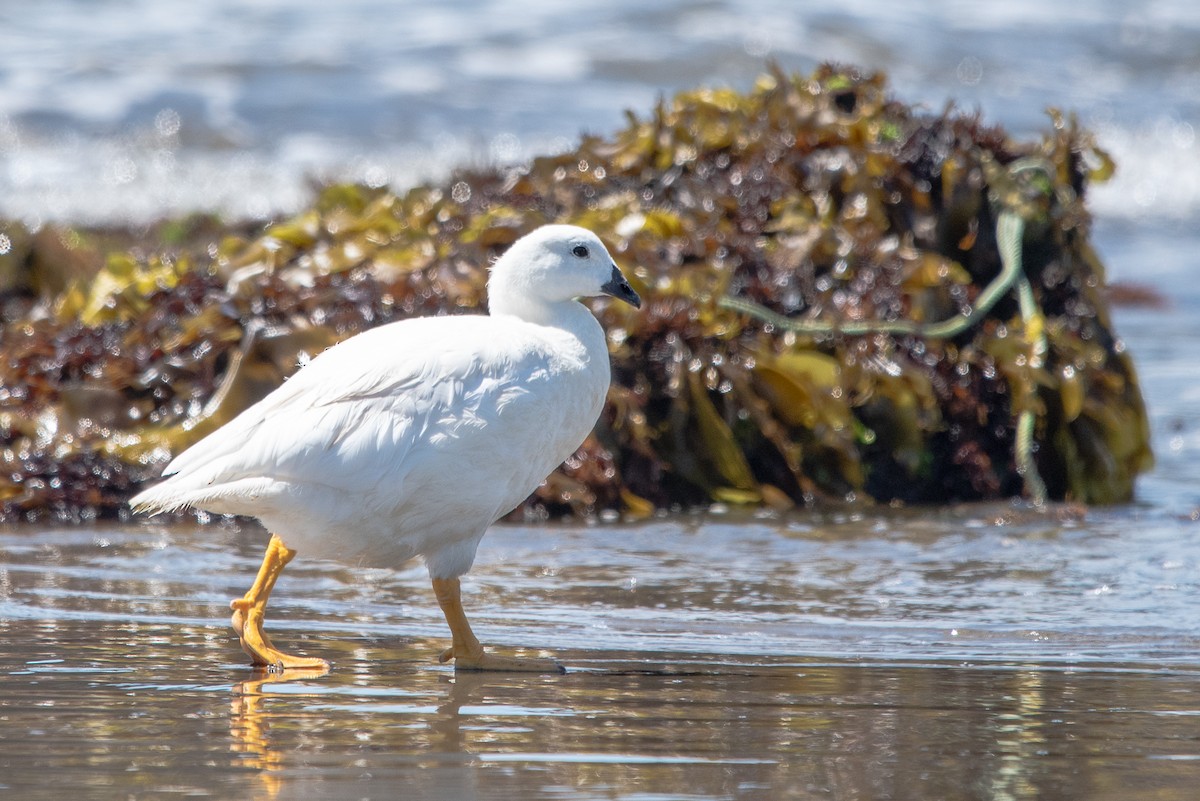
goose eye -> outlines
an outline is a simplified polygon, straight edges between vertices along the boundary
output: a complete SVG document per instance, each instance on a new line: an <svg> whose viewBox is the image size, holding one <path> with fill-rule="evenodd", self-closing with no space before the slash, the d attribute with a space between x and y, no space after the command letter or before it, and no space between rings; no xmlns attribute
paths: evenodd
<svg viewBox="0 0 1200 801"><path fill-rule="evenodd" d="M590 255L587 247L582 245L576 245L572 250L573 255L580 258L586 258Z"/></svg>

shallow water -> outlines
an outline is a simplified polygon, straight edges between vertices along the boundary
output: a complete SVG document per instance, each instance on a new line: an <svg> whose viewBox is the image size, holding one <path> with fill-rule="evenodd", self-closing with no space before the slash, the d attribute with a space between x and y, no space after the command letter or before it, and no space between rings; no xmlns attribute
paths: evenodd
<svg viewBox="0 0 1200 801"><path fill-rule="evenodd" d="M228 599L246 589L265 537L257 528L132 526L38 531L22 528L0 533L0 788L26 799L82 791L96 797L379 798L396 794L435 798L779 798L928 798L1191 799L1200 776L1200 619L1194 614L1200 545L1160 522L1132 528L1127 512L1075 516L994 505L938 512L755 520L716 515L627 526L499 527L489 535L465 592L479 633L498 649L553 653L569 670L562 677L456 673L434 661L446 635L421 567L368 573L299 558L280 581L269 621L277 640L334 662L330 675L260 676L249 670L225 626Z"/></svg>

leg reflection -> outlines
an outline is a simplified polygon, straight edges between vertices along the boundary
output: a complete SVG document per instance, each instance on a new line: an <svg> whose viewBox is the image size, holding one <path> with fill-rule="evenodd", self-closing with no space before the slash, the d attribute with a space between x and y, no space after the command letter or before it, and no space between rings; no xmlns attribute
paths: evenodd
<svg viewBox="0 0 1200 801"><path fill-rule="evenodd" d="M237 755L232 763L234 767L242 767L254 769L262 791L247 797L275 799L282 787L279 772L282 759L281 753L272 747L270 732L270 716L264 704L271 694L263 692L263 686L270 683L316 679L328 673L328 667L306 670L292 669L282 673L257 672L253 679L237 683L232 689L230 716L231 751Z"/></svg>

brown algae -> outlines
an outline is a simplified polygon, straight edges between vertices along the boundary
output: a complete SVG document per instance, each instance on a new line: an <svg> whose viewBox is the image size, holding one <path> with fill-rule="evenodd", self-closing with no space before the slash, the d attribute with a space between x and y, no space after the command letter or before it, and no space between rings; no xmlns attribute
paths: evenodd
<svg viewBox="0 0 1200 801"><path fill-rule="evenodd" d="M514 167L457 172L444 181L401 193L340 184L320 191L310 209L266 226L226 226L201 217L167 223L143 233L1 226L7 250L0 258L0 519L85 519L126 514L124 501L171 456L278 385L302 361L340 338L395 318L475 311L483 305L487 263L519 235L545 222L572 222L599 232L646 301L641 311L599 302L613 357L614 385L596 433L519 511L528 515L624 513L715 503L786 506L836 500L924 503L1018 496L1110 504L1130 499L1135 477L1151 465L1146 414L1132 363L1108 320L1103 267L1090 244L1085 187L1112 174L1112 161L1072 119L1054 112L1042 140L1022 143L956 109L924 115L888 97L883 76L827 65L808 77L771 70L748 92L707 88L678 95L609 137L584 137L575 151Z"/></svg>

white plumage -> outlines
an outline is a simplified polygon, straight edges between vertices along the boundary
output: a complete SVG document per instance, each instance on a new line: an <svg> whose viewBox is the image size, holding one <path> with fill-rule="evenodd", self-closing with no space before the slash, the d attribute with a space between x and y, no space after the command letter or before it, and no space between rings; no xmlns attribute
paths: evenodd
<svg viewBox="0 0 1200 801"><path fill-rule="evenodd" d="M489 282L489 315L423 318L396 322L362 333L328 349L267 397L175 458L163 472L166 480L133 498L137 510L155 512L192 508L257 517L292 550L368 566L394 566L421 555L434 581L455 579L470 568L479 542L489 525L515 507L583 441L598 417L609 385L610 369L604 334L596 318L575 298L606 293L636 305L640 303L596 235L575 226L546 225L517 241L493 267Z"/></svg>

